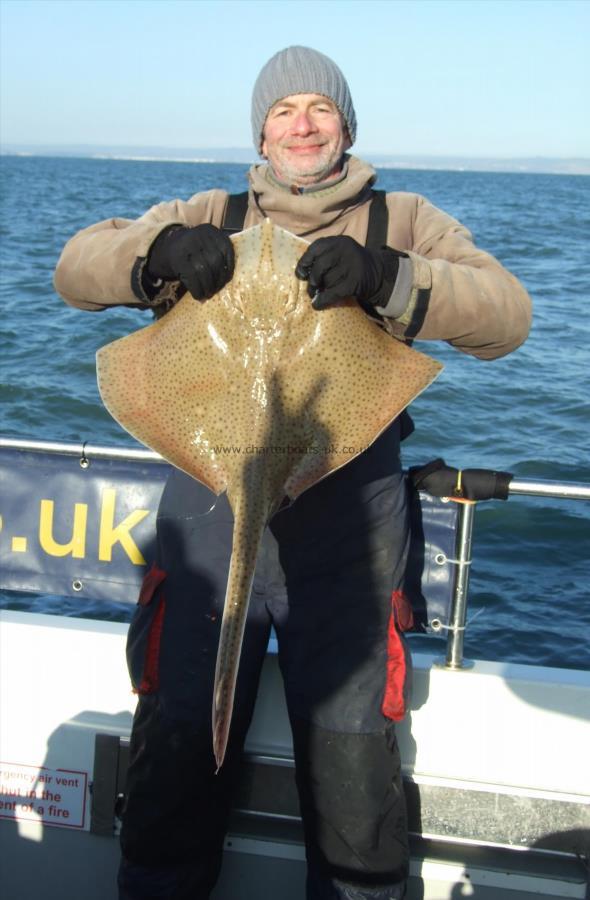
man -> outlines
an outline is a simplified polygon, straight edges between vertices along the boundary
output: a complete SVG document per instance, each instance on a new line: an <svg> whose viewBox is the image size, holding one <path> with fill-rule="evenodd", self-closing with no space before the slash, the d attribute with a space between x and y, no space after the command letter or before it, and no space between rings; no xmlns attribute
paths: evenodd
<svg viewBox="0 0 590 900"><path fill-rule="evenodd" d="M139 700L133 729L119 881L121 900L199 900L208 896L217 878L235 774L251 714L271 624L275 627L291 725L308 863L307 900L359 900L404 897L408 852L400 763L392 722L404 713L405 653L397 632L408 537L406 500L400 460L400 424L398 420L364 453L273 516L263 542L251 599L226 762L216 777L211 745L210 715L215 658L231 542L231 514L223 497L214 504L210 492L178 471L171 476L160 504L156 563L144 583L129 636L128 661ZM525 290L494 258L474 246L467 229L417 195L396 192L386 196L387 239L365 247L372 208L378 199L371 189L376 175L368 165L346 153L357 136L355 113L345 76L330 59L306 47L290 47L275 55L262 70L254 87L252 107L253 142L267 162L251 168L245 228L268 218L311 243L296 268L318 313L338 299L352 296L396 338L441 339L474 356L489 360L512 351L527 337L531 304ZM222 229L228 197L217 189L182 201L156 205L136 221L112 219L83 230L66 245L56 271L55 286L69 304L93 311L122 303L163 313L187 291L204 303L232 277L233 244Z"/></svg>

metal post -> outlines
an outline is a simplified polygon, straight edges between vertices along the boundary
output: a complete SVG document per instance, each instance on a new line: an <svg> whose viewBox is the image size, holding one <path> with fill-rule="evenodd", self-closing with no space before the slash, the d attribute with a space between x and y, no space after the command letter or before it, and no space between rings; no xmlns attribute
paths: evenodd
<svg viewBox="0 0 590 900"><path fill-rule="evenodd" d="M456 554L457 573L448 634L445 667L455 669L460 668L464 665L463 660L464 633L467 609L469 574L474 517L476 504L470 502L460 504L458 520L457 550Z"/></svg>

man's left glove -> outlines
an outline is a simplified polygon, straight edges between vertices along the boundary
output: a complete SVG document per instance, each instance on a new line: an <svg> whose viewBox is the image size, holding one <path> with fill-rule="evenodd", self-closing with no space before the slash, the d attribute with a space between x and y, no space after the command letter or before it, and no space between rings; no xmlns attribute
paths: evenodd
<svg viewBox="0 0 590 900"><path fill-rule="evenodd" d="M386 307L393 290L398 272L400 257L407 257L407 254L385 247L377 251L366 248L348 236L320 238L313 242L300 259L295 270L295 275L302 280L308 280L308 291L315 309L320 310L341 299L355 297L360 303L375 307Z"/></svg>
<svg viewBox="0 0 590 900"><path fill-rule="evenodd" d="M208 299L220 290L232 277L234 268L234 251L232 243L226 234L220 229L210 224L202 224L195 227L173 226L162 232L151 247L146 269L151 279L177 280L181 282L195 299Z"/></svg>

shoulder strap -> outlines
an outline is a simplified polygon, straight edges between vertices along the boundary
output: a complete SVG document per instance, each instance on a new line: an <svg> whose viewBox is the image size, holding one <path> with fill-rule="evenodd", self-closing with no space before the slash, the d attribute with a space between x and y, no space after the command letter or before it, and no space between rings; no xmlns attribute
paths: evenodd
<svg viewBox="0 0 590 900"><path fill-rule="evenodd" d="M248 191L237 194L229 194L224 215L222 226L222 230L229 234L239 232L243 230L248 204Z"/></svg>
<svg viewBox="0 0 590 900"><path fill-rule="evenodd" d="M369 211L369 219L365 246L373 250L378 250L387 244L389 217L388 209L386 203L386 191L372 190L372 199ZM414 424L409 412L405 408L399 416L400 428L400 437L402 441L414 431Z"/></svg>
<svg viewBox="0 0 590 900"><path fill-rule="evenodd" d="M387 194L383 190L372 190L372 199L369 211L369 220L365 245L370 249L377 250L386 245L387 240L389 217L385 198Z"/></svg>

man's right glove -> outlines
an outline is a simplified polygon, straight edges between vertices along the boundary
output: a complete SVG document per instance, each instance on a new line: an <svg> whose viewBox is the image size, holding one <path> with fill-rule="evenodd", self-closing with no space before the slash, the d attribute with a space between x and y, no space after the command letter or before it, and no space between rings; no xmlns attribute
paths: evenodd
<svg viewBox="0 0 590 900"><path fill-rule="evenodd" d="M234 267L234 252L232 242L222 230L210 224L202 224L195 227L174 226L162 232L155 241L150 251L146 268L150 279L179 280L192 296L200 300L210 298L222 288L232 278Z"/></svg>

